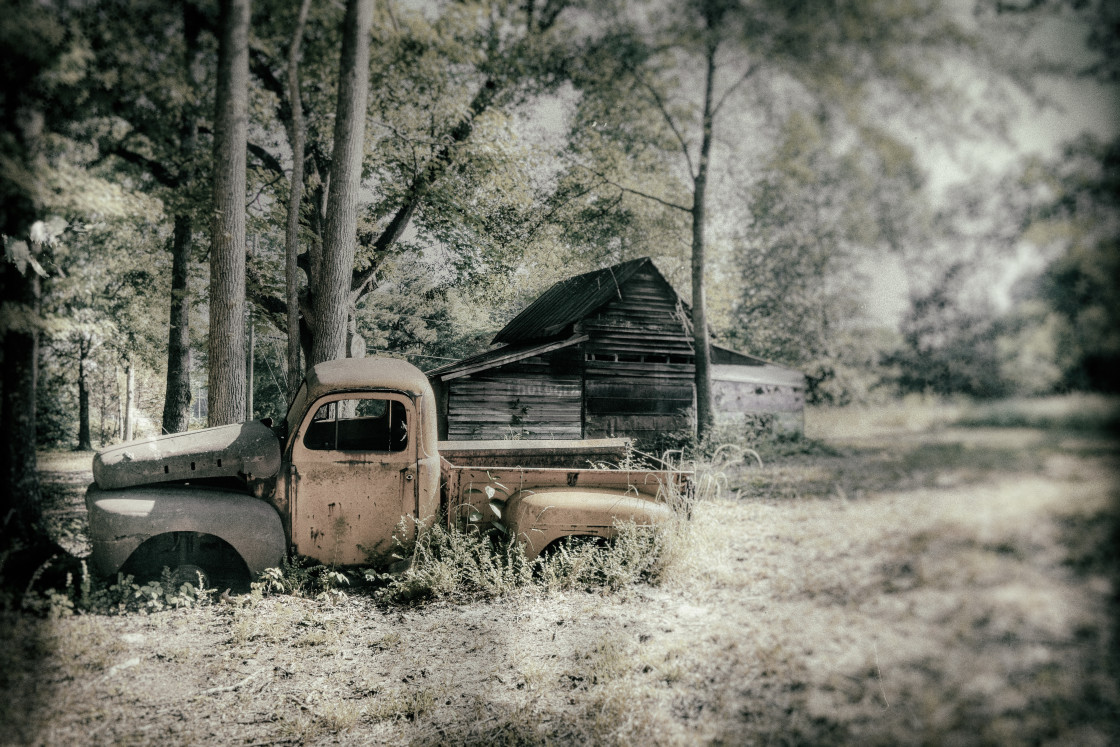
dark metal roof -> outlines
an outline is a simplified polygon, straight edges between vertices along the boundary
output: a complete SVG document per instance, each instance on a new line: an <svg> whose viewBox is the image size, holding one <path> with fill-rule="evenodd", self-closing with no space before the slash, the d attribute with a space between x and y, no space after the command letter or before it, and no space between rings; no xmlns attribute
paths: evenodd
<svg viewBox="0 0 1120 747"><path fill-rule="evenodd" d="M620 287L639 270L648 264L656 269L649 257L645 257L566 279L555 284L505 326L495 337L493 342L510 344L553 337L564 333L567 327L583 318L613 298L621 296Z"/></svg>

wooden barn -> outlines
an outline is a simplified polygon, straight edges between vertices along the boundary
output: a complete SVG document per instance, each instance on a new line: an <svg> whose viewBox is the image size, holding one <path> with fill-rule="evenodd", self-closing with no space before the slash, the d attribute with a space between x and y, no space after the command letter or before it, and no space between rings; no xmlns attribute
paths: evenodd
<svg viewBox="0 0 1120 747"><path fill-rule="evenodd" d="M623 436L641 438L690 428L694 414L694 358L689 321L689 308L648 258L641 258L558 282L512 320L492 341L498 348L428 372L439 400L441 438L450 440L531 439L569 439ZM805 388L804 376L799 372L733 351L713 347L713 388L718 418L730 422L762 419L782 430L800 430Z"/></svg>

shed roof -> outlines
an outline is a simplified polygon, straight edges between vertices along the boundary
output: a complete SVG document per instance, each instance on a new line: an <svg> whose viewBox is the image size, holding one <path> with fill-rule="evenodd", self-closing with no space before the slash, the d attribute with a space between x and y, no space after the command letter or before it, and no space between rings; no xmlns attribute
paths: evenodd
<svg viewBox="0 0 1120 747"><path fill-rule="evenodd" d="M516 362L537 355L570 346L588 340L588 335L576 335L571 337L508 345L478 354L453 363L447 364L426 372L429 377L435 377L446 381L491 368Z"/></svg>
<svg viewBox="0 0 1120 747"><path fill-rule="evenodd" d="M806 376L799 371L775 364L755 365L719 364L712 366L712 381L718 381L736 383L787 386L802 389L806 387Z"/></svg>
<svg viewBox="0 0 1120 747"><path fill-rule="evenodd" d="M568 326L582 319L596 309L621 294L619 288L645 266L656 267L648 256L580 275L557 282L507 324L494 338L493 343L516 343L553 337L562 334Z"/></svg>

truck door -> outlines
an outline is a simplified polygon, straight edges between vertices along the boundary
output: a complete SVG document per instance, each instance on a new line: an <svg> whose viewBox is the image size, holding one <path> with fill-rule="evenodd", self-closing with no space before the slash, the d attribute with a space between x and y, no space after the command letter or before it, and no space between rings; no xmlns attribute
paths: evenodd
<svg viewBox="0 0 1120 747"><path fill-rule="evenodd" d="M293 437L289 481L293 544L297 552L328 564L364 564L378 554L393 550L392 534L403 516L415 515L417 498L415 473L416 447L411 427L416 421L413 403L407 396L391 392L330 394L313 405Z"/></svg>

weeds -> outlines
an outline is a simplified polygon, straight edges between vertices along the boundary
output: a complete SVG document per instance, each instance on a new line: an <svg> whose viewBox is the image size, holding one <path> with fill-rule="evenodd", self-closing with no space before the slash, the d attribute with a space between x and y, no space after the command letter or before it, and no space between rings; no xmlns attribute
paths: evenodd
<svg viewBox="0 0 1120 747"><path fill-rule="evenodd" d="M674 558L674 542L680 528L639 526L632 521L616 525L616 535L610 543L588 538L572 538L558 545L554 551L533 561L528 560L520 543L455 528L446 528L437 522L421 529L412 549L412 561L402 573L390 574L366 570L366 581L378 586L374 595L381 601L394 604L412 604L437 599L471 600L496 598L527 587L552 591L599 587L612 591L636 583L657 581Z"/></svg>
<svg viewBox="0 0 1120 747"><path fill-rule="evenodd" d="M205 589L201 575L196 583L178 581L168 568L164 568L160 578L142 585L135 582L131 575L118 574L115 583L105 583L91 575L84 560L80 564L80 578L76 581L69 572L62 589L50 588L40 591L33 588L37 580L46 570L51 560L36 570L21 599L20 606L25 611L51 618L67 616L78 612L100 614L153 613L168 609L197 607L211 603L216 589Z"/></svg>
<svg viewBox="0 0 1120 747"><path fill-rule="evenodd" d="M655 582L662 574L672 555L670 549L672 534L664 527L640 526L631 521L616 525L616 536L609 546L582 538L571 538L559 544L551 554L538 560L537 578L542 586L551 591L598 587L613 591L639 582Z"/></svg>
<svg viewBox="0 0 1120 747"><path fill-rule="evenodd" d="M432 690L427 688L402 690L396 689L386 692L375 693L375 702L368 715L375 720L398 720L415 721L431 711L435 707L436 693Z"/></svg>
<svg viewBox="0 0 1120 747"><path fill-rule="evenodd" d="M526 559L523 548L517 542L496 542L489 536L454 528L449 529L436 522L420 529L412 548L411 561L405 570L397 575L366 571L366 580L384 585L377 593L378 598L387 602L409 604L436 598L493 598L530 584L533 576L532 564Z"/></svg>

